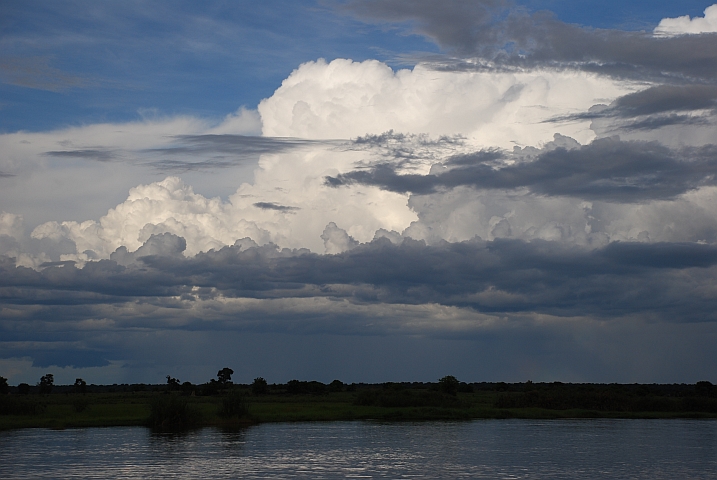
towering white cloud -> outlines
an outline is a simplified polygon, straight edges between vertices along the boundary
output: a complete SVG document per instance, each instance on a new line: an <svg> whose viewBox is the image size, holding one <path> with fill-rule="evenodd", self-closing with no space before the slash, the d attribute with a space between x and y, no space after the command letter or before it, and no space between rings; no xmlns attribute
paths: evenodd
<svg viewBox="0 0 717 480"><path fill-rule="evenodd" d="M186 256L232 244L245 236L261 245L270 242L288 248L307 248L315 252L338 253L375 237L377 231L395 232L431 243L442 241L463 241L477 235L488 240L496 238L542 239L596 247L618 240L686 241L709 240L717 219L704 204L713 196L712 190L697 191L673 201L622 204L614 199L579 201L559 192L550 196L515 188L449 188L428 194L403 192L365 183L335 188L326 179L385 163L398 171L423 175L441 172L442 163L452 155L470 153L482 148L532 146L517 152L512 161L529 162L543 151L577 148L595 138L595 124L601 136L610 136L609 119L580 116L598 102L609 104L638 87L581 72L536 71L517 73L477 73L435 72L423 66L395 72L381 62L319 61L300 65L259 108L264 136L355 139L311 145L296 150L262 154L251 182L244 182L226 199L204 197L177 176L131 189L129 197L98 220L53 222L38 226L32 233L32 238L74 241L75 251L61 253L59 260L88 260L107 257L121 246L134 251L152 236L168 232L186 239ZM235 122L251 124L252 114L242 110L214 130L223 131ZM654 139L647 130L642 139ZM171 160L172 148L164 149Z"/></svg>
<svg viewBox="0 0 717 480"><path fill-rule="evenodd" d="M367 134L379 134L390 130L407 133L425 133L433 135L464 135L477 144L489 147L511 148L515 145L535 145L552 140L555 126L543 122L551 117L584 111L597 103L604 103L635 90L636 86L581 72L539 70L516 73L482 72L440 72L420 64L411 70L395 71L379 61L354 62L339 58L329 63L322 60L303 64L288 77L274 94L259 105L264 135L312 138L351 138ZM561 124L561 132L584 143L595 137L587 120Z"/></svg>
<svg viewBox="0 0 717 480"><path fill-rule="evenodd" d="M452 152L431 141L443 135L464 136L458 143L449 143L454 152L482 146L509 148L516 144L536 145L552 139L555 126L544 120L588 109L594 102L612 99L635 88L585 73L541 71L521 73L463 73L435 72L421 65L411 70L394 71L378 61L356 62L341 59L328 63L321 60L299 66L273 95L258 106L264 135L273 137L348 138L390 131L429 135L408 137L398 147L412 149L411 168L424 172L439 158ZM83 260L106 257L121 245L134 251L153 234L171 233L187 239L186 256L232 244L238 238L249 237L260 244L271 242L294 248L304 247L323 253L322 232L331 221L358 241L370 241L378 229L401 232L417 219L406 195L383 191L374 187L328 188L324 178L351 170L362 163L378 161L393 153L356 144L333 144L262 156L251 182L244 183L226 200L205 198L176 177L131 189L128 199L97 221L54 221L38 226L32 233L33 239L68 239L76 244L76 252L62 254L62 259ZM216 128L203 127L205 133L218 134L237 129L245 131L255 119L251 112L241 110ZM586 142L594 136L587 119L560 124L561 129ZM95 126L95 141L102 146L115 145L108 155L120 155L130 150L120 144L124 136L101 138L107 131ZM65 143L68 156L92 150L78 139L81 131L71 131ZM192 155L165 142L160 152L173 162L172 155ZM197 132L203 129L186 127L178 132Z"/></svg>

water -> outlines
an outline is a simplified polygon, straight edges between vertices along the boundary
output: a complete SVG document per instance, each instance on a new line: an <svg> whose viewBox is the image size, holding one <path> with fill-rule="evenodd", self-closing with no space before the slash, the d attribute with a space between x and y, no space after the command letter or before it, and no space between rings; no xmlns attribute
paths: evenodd
<svg viewBox="0 0 717 480"><path fill-rule="evenodd" d="M209 428L183 434L155 434L141 427L88 428L59 431L30 429L0 433L0 479L45 478L100 478L104 479L167 478L460 478L525 479L609 478L626 479L717 479L717 422L694 420L562 420L558 421L491 420L466 422L387 423L361 422L266 424L231 433Z"/></svg>

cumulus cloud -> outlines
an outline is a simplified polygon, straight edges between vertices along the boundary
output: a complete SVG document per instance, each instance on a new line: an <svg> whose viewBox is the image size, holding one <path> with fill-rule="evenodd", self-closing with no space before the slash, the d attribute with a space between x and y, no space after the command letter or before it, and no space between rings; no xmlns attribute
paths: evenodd
<svg viewBox="0 0 717 480"><path fill-rule="evenodd" d="M607 135L595 123L616 118L643 119L655 114L682 112L712 105L714 93L710 86L655 86L642 89L583 73L538 71L517 74L435 72L421 67L395 72L381 62L313 61L299 67L258 109L266 137L203 133L166 136L162 146L148 146L141 150L159 157L157 165L190 171L230 163L249 155L259 156L251 183L245 181L227 198L212 198L196 193L187 183L175 177L132 188L128 198L95 221L51 221L33 228L32 239L64 246L32 263L103 259L122 246L132 253L153 235L168 233L186 239L186 257L232 244L245 236L262 245L270 242L285 247L337 253L374 238L379 230L433 242L465 240L477 234L484 238L552 239L597 247L614 240L645 239L670 241L710 240L714 216L684 195L697 191L693 199L709 198L714 175L714 148L710 145L673 148L642 139L593 138ZM703 219L703 228L686 225L679 208L689 208ZM611 116L591 113L591 106L610 98ZM97 149L79 147L66 153L91 157ZM641 208L653 210L650 223L634 213ZM685 225L667 232L659 223ZM577 140L554 131L576 131ZM324 140L334 137L353 137L352 141ZM331 230L332 221L346 230ZM384 125L401 129L380 131ZM669 202L678 199L683 207Z"/></svg>
<svg viewBox="0 0 717 480"><path fill-rule="evenodd" d="M379 135L390 130L400 133L443 135L460 135L487 147L509 147L515 144L534 145L552 139L553 127L542 122L552 116L588 110L592 105L635 91L638 87L584 73L544 70L511 73L481 72L439 72L420 64L410 70L394 71L386 65L377 61L356 62L338 59L328 63L322 60L303 64L288 77L271 97L262 101L258 108L262 118L263 134L267 136L317 139L328 138L356 138L368 134ZM586 120L561 125L562 132L584 143L595 137Z"/></svg>
<svg viewBox="0 0 717 480"><path fill-rule="evenodd" d="M654 30L654 33L659 36L672 36L686 34L690 34L713 33L717 32L717 4L706 8L704 11L704 16L691 18L687 15L674 18L663 18Z"/></svg>

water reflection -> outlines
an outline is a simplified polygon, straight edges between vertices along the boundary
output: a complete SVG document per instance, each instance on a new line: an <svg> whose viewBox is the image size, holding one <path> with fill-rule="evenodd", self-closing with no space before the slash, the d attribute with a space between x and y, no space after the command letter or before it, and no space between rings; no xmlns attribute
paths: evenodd
<svg viewBox="0 0 717 480"><path fill-rule="evenodd" d="M185 432L155 432L139 427L55 431L36 429L0 433L0 478L168 478L187 477L210 478L521 478L717 478L717 422L690 420L614 420L546 421L504 420L500 421L402 423L394 424L367 422L268 424L237 430L204 429Z"/></svg>

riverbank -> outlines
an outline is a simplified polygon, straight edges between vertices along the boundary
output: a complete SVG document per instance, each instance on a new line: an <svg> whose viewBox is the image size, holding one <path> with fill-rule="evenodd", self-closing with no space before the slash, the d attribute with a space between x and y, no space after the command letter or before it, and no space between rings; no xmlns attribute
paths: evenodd
<svg viewBox="0 0 717 480"><path fill-rule="evenodd" d="M197 395L193 392L164 391L160 388L149 391L122 391L95 393L56 393L41 395L5 395L0 401L0 430L23 428L69 428L150 425L169 427L176 425L237 427L270 422L378 420L386 421L462 420L519 418L524 419L605 418L717 418L717 400L711 391L700 396L686 388L658 388L650 386L523 384L521 389L501 383L490 389L447 393L439 391L432 385L388 384L384 385L363 385L358 388L295 394L276 388L262 394L253 394L248 386L236 386L214 395Z"/></svg>

